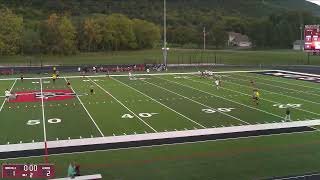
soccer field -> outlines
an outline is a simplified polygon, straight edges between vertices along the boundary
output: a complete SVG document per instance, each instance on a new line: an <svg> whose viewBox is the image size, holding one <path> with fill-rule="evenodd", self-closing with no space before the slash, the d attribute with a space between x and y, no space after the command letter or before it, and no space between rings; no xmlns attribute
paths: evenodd
<svg viewBox="0 0 320 180"><path fill-rule="evenodd" d="M134 75L131 79L126 75L98 76L76 77L78 76L60 77L54 84L50 78L26 78L22 81L18 79L0 79L0 91L3 92L8 89L16 93L17 97L7 102L4 96L0 97L1 102L0 113L1 117L0 136L0 149L4 152L18 144L28 147L34 144L46 142L69 142L75 145L79 139L91 141L100 141L100 138L117 138L134 137L140 135L154 135L173 132L182 133L196 132L200 130L210 130L208 135L218 129L223 131L233 127L238 129L251 127L255 128L261 125L270 129L291 128L292 123L299 123L298 127L312 126L310 130L316 129L320 119L320 98L319 75L299 75L308 77L301 78L293 72L294 79L278 77L281 72L275 71L261 71L243 72L231 71L215 73L215 77L200 78L199 73L178 73ZM258 89L260 93L259 104L254 103L252 97L253 89ZM291 120L283 122L287 107L291 109ZM214 84L215 79L221 79L221 85L218 89ZM72 84L67 86L67 80ZM92 87L94 93L89 92ZM254 85L250 82L254 80Z"/></svg>

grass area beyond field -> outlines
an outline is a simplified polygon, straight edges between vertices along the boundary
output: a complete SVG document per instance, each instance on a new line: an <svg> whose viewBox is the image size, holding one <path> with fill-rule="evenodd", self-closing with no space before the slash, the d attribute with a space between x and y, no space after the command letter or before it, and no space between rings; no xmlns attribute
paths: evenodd
<svg viewBox="0 0 320 180"><path fill-rule="evenodd" d="M313 65L320 65L320 56L310 56L310 60L308 63L308 57L306 53L292 50L274 50L256 51L234 50L207 50L205 53L200 50L193 50L173 49L169 51L168 58L169 63L185 64L194 63L215 63L222 64L261 65L304 65L308 64ZM25 66L56 65L72 65L95 64L117 64L148 63L163 63L162 51L157 49L152 50L130 51L124 51L105 53L83 53L73 56L50 56L46 55L40 56L20 56L0 57L0 66L24 65Z"/></svg>

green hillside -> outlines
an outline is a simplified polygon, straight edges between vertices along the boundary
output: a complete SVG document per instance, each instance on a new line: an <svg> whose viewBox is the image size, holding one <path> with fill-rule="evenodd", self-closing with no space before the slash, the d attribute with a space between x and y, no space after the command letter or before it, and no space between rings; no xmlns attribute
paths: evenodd
<svg viewBox="0 0 320 180"><path fill-rule="evenodd" d="M284 8L291 10L300 10L309 11L313 13L314 15L319 16L320 16L320 6L317 5L308 1L302 0L266 0L266 2L268 2L273 5L275 5L279 7Z"/></svg>
<svg viewBox="0 0 320 180"><path fill-rule="evenodd" d="M115 1L109 0L97 0L93 1L89 0L52 0L48 1L44 0L0 0L0 3L9 7L15 8L17 12L23 14L32 19L37 18L45 18L47 14L54 12L68 12L75 16L84 15L94 13L101 13L105 14L116 13L121 13L131 17L140 18L158 21L162 11L162 1L138 0L119 0ZM168 0L168 6L169 12L176 13L181 15L188 12L195 12L199 13L204 12L210 12L217 11L229 15L236 15L256 17L266 16L275 13L281 12L284 10L301 10L313 12L315 14L320 15L320 7L314 4L304 0ZM41 15L39 16L33 16L35 15Z"/></svg>

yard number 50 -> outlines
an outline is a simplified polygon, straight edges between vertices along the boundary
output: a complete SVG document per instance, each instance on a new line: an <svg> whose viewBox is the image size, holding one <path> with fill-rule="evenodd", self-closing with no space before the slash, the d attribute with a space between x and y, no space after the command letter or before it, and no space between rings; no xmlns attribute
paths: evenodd
<svg viewBox="0 0 320 180"><path fill-rule="evenodd" d="M62 120L58 118L54 118L46 120L48 121L48 123L52 124L56 124L62 122ZM29 120L26 122L28 123L26 124L31 126L40 124L42 122L39 120Z"/></svg>

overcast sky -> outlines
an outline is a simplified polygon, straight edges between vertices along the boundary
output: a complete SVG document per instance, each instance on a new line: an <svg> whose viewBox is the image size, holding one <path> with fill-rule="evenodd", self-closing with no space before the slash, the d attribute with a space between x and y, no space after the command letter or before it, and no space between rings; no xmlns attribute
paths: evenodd
<svg viewBox="0 0 320 180"><path fill-rule="evenodd" d="M315 3L319 5L320 5L320 0L306 0L314 3Z"/></svg>

